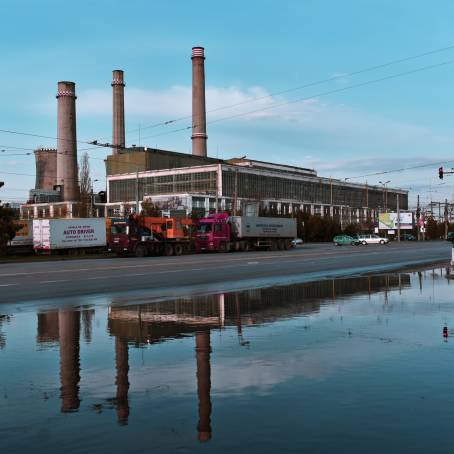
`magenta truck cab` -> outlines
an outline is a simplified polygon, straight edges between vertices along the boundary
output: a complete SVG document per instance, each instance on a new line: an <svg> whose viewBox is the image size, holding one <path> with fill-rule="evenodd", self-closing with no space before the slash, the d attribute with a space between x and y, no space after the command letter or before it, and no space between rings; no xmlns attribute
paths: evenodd
<svg viewBox="0 0 454 454"><path fill-rule="evenodd" d="M213 251L225 252L232 251L247 251L253 249L283 250L291 247L291 242L296 236L296 220L289 218L274 218L247 216L230 216L226 213L218 213L199 220L197 224L196 252Z"/></svg>
<svg viewBox="0 0 454 454"><path fill-rule="evenodd" d="M231 227L228 221L229 217L228 213L220 213L218 214L211 214L207 217L199 220L197 224L196 245L196 252L211 251L226 251L231 240Z"/></svg>

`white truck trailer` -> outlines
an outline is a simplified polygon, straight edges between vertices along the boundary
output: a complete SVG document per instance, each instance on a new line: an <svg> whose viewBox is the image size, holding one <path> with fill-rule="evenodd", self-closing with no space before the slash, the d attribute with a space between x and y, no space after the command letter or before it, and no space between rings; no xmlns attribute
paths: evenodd
<svg viewBox="0 0 454 454"><path fill-rule="evenodd" d="M287 239L294 239L296 236L296 220L289 218L256 217L245 216L232 216L230 219L233 235L240 239L247 238L264 238Z"/></svg>
<svg viewBox="0 0 454 454"><path fill-rule="evenodd" d="M36 252L46 252L83 249L102 249L106 247L106 223L104 218L74 218L72 219L45 219L33 220L33 247Z"/></svg>

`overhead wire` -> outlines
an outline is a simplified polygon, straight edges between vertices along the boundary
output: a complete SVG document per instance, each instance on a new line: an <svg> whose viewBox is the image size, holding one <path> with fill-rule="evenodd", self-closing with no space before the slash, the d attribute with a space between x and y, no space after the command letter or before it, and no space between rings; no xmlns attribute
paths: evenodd
<svg viewBox="0 0 454 454"><path fill-rule="evenodd" d="M257 109L228 116L181 128L153 135L144 137L142 139L147 139L170 134L187 130L200 126L217 123L224 121L242 117L271 110L288 105L315 99L337 93L339 93L354 89L397 78L436 68L449 65L454 63L454 59L452 59L434 64L428 65L410 70L373 79L355 84L348 85L348 86L317 93L317 94L312 95L274 104Z"/></svg>
<svg viewBox="0 0 454 454"><path fill-rule="evenodd" d="M454 49L454 45L450 45L444 47L435 49L418 54L389 61L384 63L345 73L333 76L286 89L232 104L208 110L207 113L215 112L232 108L281 95L330 82L362 74L405 62ZM164 126L178 122L186 119L190 119L192 115L187 115L137 128L129 131L125 134L129 134L147 129L155 128L160 126Z"/></svg>

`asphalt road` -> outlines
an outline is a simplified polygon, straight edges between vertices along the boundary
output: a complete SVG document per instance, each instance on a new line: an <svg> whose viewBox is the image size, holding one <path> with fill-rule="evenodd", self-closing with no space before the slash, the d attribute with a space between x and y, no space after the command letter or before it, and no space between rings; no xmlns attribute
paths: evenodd
<svg viewBox="0 0 454 454"><path fill-rule="evenodd" d="M337 277L368 272L391 270L413 265L446 262L450 261L452 244L440 241L436 242L405 243L385 245L351 246L336 247L331 244L310 244L288 251L259 251L240 253L191 255L178 257L119 258L97 260L79 260L0 264L0 303L14 303L50 299L59 299L84 295L87 302L93 295L129 295L133 298L138 298L142 295L155 298L179 296L208 291L224 291L261 286L322 279L326 277Z"/></svg>

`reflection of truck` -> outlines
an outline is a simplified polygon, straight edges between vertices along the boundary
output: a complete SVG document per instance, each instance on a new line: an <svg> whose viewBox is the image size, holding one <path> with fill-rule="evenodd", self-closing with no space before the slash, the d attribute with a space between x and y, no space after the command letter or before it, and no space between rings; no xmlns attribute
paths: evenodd
<svg viewBox="0 0 454 454"><path fill-rule="evenodd" d="M106 224L104 218L75 218L73 219L45 219L33 220L33 246L36 252L45 252L69 250L106 249Z"/></svg>
<svg viewBox="0 0 454 454"><path fill-rule="evenodd" d="M131 216L128 219L116 220L112 222L109 238L109 250L122 255L134 254L138 257L143 257L149 255L179 255L190 252L193 248L193 243L191 234L192 222L190 219L183 219L152 217Z"/></svg>
<svg viewBox="0 0 454 454"><path fill-rule="evenodd" d="M13 223L20 229L16 231L15 237L12 240L8 242L8 253L22 253L33 252L33 220L18 220Z"/></svg>
<svg viewBox="0 0 454 454"><path fill-rule="evenodd" d="M284 249L289 249L291 246L291 242L296 236L296 220L289 218L277 218L234 216L229 217L229 215L225 213L211 215L198 221L196 241L196 251L217 251L221 252L234 251L245 251L255 248L266 248L271 250Z"/></svg>

